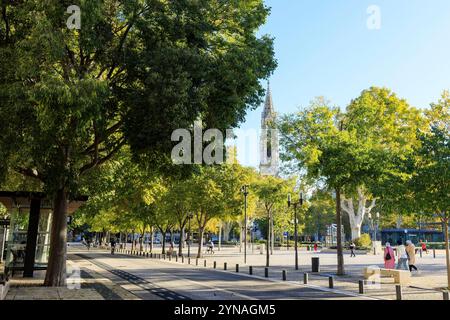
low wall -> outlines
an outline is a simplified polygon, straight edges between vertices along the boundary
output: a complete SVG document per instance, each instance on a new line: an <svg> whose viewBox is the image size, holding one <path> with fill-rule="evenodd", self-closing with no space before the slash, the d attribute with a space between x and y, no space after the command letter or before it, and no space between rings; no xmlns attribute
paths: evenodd
<svg viewBox="0 0 450 320"><path fill-rule="evenodd" d="M0 300L4 300L8 292L9 288L9 282L7 281L3 282L0 282Z"/></svg>

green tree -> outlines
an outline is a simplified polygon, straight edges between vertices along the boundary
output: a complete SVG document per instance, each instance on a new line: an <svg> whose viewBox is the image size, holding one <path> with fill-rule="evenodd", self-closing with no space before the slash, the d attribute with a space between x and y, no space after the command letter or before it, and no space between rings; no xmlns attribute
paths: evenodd
<svg viewBox="0 0 450 320"><path fill-rule="evenodd" d="M0 129L0 177L10 169L41 181L43 188L54 200L49 259L45 282L45 286L61 286L65 284L67 200L79 193L81 180L89 171L110 161L125 145L129 144L136 159L151 164L154 169L170 163L171 133L176 128L188 128L199 116L207 126L221 129L235 126L244 119L247 108L260 104L263 91L258 80L268 77L275 67L272 39L266 36L258 37L255 32L265 21L269 11L260 0L222 2L205 0L195 1L164 1L98 0L80 1L82 16L81 30L69 30L66 25L68 1L33 0L29 1L2 1L0 25L0 58L2 70L0 74L0 117L8 120Z"/></svg>
<svg viewBox="0 0 450 320"><path fill-rule="evenodd" d="M269 176L261 176L251 188L257 195L259 203L259 210L262 211L266 218L268 227L267 229L266 258L266 266L269 267L270 263L270 248L271 238L273 242L273 234L271 226L275 224L275 216L277 211L279 215L286 215L287 199L287 195L292 192L295 185L294 179L286 180L277 177ZM286 220L282 218L278 220Z"/></svg>
<svg viewBox="0 0 450 320"><path fill-rule="evenodd" d="M445 237L446 260L448 281L447 288L450 289L450 264L449 241L450 194L450 98L448 92L444 92L442 98L437 104L433 104L427 115L429 122L429 129L417 132L421 143L417 148L415 154L415 161L412 171L412 176L409 182L408 186L411 192L405 197L405 201L414 204L414 208L417 212L421 212L429 216L438 217L445 227L444 233Z"/></svg>
<svg viewBox="0 0 450 320"><path fill-rule="evenodd" d="M342 250L341 213L343 209L349 214L353 237L358 237L365 214L375 206L374 200L367 208L366 203L367 197L389 193L387 181L404 179L403 167L398 166L412 151L417 142L415 132L421 123L420 112L409 106L405 100L399 98L388 89L374 87L362 92L360 96L351 102L344 114L337 108L331 107L329 103L323 99L317 99L311 104L310 108L295 115L286 116L281 123L282 141L285 151L283 157L287 160L296 162L300 170L306 170L309 177L322 180L336 193L336 207L338 274L345 274ZM356 215L352 198L357 195L358 207Z"/></svg>
<svg viewBox="0 0 450 320"><path fill-rule="evenodd" d="M315 237L317 241L322 237L326 235L327 230L327 226L331 225L335 220L335 213L334 202L329 192L325 190L317 189L313 194L310 200L310 205L308 209L305 214L305 233L311 235L316 235Z"/></svg>
<svg viewBox="0 0 450 320"><path fill-rule="evenodd" d="M207 224L213 219L221 219L227 216L236 216L242 214L242 207L239 193L242 182L242 177L239 173L239 166L235 165L224 164L215 166L204 166L199 168L199 173L193 176L191 182L192 206L194 210L196 220L199 230L199 237L198 258L202 258L204 234Z"/></svg>
<svg viewBox="0 0 450 320"><path fill-rule="evenodd" d="M192 212L191 186L188 180L177 180L168 182L168 189L161 200L161 204L167 212L173 215L174 220L180 232L180 238L178 252L179 256L182 256L183 244L185 237L185 229L189 219L189 216Z"/></svg>

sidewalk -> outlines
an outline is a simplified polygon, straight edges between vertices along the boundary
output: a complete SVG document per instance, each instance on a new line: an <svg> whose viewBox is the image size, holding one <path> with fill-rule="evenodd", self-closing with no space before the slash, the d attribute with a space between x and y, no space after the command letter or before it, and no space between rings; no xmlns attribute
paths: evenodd
<svg viewBox="0 0 450 320"><path fill-rule="evenodd" d="M45 271L37 271L34 278L16 278L10 279L10 288L5 300L138 300L140 299L101 274L94 271L86 266L84 261L76 261L68 260L67 264L68 278L67 287L43 287Z"/></svg>

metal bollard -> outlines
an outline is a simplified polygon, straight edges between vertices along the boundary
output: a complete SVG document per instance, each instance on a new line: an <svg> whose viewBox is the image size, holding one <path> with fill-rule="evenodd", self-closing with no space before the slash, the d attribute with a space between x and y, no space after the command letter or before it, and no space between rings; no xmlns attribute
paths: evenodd
<svg viewBox="0 0 450 320"><path fill-rule="evenodd" d="M312 262L312 272L315 273L319 273L320 271L320 261L319 257L313 257L311 258Z"/></svg>
<svg viewBox="0 0 450 320"><path fill-rule="evenodd" d="M215 260L213 263L213 268L216 269L217 267L217 263Z"/></svg>
<svg viewBox="0 0 450 320"><path fill-rule="evenodd" d="M334 279L331 275L329 278L329 288L332 288L330 289L334 288Z"/></svg>
<svg viewBox="0 0 450 320"><path fill-rule="evenodd" d="M308 284L309 278L309 277L308 273L304 273L304 275L303 280L304 284Z"/></svg>
<svg viewBox="0 0 450 320"><path fill-rule="evenodd" d="M443 291L443 300L444 300L448 301L449 299L449 291Z"/></svg>
<svg viewBox="0 0 450 320"><path fill-rule="evenodd" d="M198 258L196 258L196 266L198 266L199 260L198 262Z"/></svg>
<svg viewBox="0 0 450 320"><path fill-rule="evenodd" d="M253 267L251 266L249 266L249 275L253 275Z"/></svg>
<svg viewBox="0 0 450 320"><path fill-rule="evenodd" d="M228 263L224 262L224 270L227 270L227 264Z"/></svg>
<svg viewBox="0 0 450 320"><path fill-rule="evenodd" d="M175 255L175 262L178 262L178 255Z"/></svg>
<svg viewBox="0 0 450 320"><path fill-rule="evenodd" d="M287 274L286 270L282 270L282 280L285 281L287 280Z"/></svg>
<svg viewBox="0 0 450 320"><path fill-rule="evenodd" d="M204 260L204 267L207 267L207 260Z"/></svg>
<svg viewBox="0 0 450 320"><path fill-rule="evenodd" d="M423 251L424 250L420 249L420 257L422 258Z"/></svg>
<svg viewBox="0 0 450 320"><path fill-rule="evenodd" d="M433 258L436 258L436 249L433 249Z"/></svg>
<svg viewBox="0 0 450 320"><path fill-rule="evenodd" d="M360 294L364 294L364 280L359 280L359 292Z"/></svg>
<svg viewBox="0 0 450 320"><path fill-rule="evenodd" d="M191 263L191 258L189 256L188 261L189 266Z"/></svg>
<svg viewBox="0 0 450 320"><path fill-rule="evenodd" d="M149 253L147 252L146 254L146 258L149 258Z"/></svg>
<svg viewBox="0 0 450 320"><path fill-rule="evenodd" d="M163 257L164 260L166 260L166 254L164 254Z"/></svg>
<svg viewBox="0 0 450 320"><path fill-rule="evenodd" d="M267 267L265 267L265 277L268 278L269 276L269 268Z"/></svg>
<svg viewBox="0 0 450 320"><path fill-rule="evenodd" d="M402 286L400 285L396 285L396 299L398 300L402 300Z"/></svg>
<svg viewBox="0 0 450 320"><path fill-rule="evenodd" d="M184 265L184 256L180 257L182 258L182 262Z"/></svg>
<svg viewBox="0 0 450 320"><path fill-rule="evenodd" d="M239 264L236 264L236 273L239 273Z"/></svg>

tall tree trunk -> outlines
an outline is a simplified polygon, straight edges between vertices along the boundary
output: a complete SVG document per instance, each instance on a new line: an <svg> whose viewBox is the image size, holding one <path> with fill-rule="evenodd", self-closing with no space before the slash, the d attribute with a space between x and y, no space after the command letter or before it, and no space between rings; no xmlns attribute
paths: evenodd
<svg viewBox="0 0 450 320"><path fill-rule="evenodd" d="M243 229L242 222L238 222L239 226L240 233L239 236L239 253L243 252L242 251L243 239Z"/></svg>
<svg viewBox="0 0 450 320"><path fill-rule="evenodd" d="M154 231L153 227L150 227L150 252L153 252L153 245Z"/></svg>
<svg viewBox="0 0 450 320"><path fill-rule="evenodd" d="M367 208L366 205L368 198L363 187L357 187L358 197L357 196L358 206L355 213L354 201L352 197L346 199L345 195L341 195L341 209L347 213L349 220L351 231L352 240L355 240L361 237L361 228L366 214L370 214L372 210L376 204L376 200L372 199L371 203Z"/></svg>
<svg viewBox="0 0 450 320"><path fill-rule="evenodd" d="M449 220L447 216L444 220L444 224L445 228L444 232L445 236L445 244L446 258L447 274L447 278L448 284L447 282L447 287L450 291L450 261L449 242L449 231L448 233L449 225Z"/></svg>
<svg viewBox="0 0 450 320"><path fill-rule="evenodd" d="M402 216L400 215L398 215L396 222L396 227L397 229L401 229L402 228L403 220Z"/></svg>
<svg viewBox="0 0 450 320"><path fill-rule="evenodd" d="M222 232L222 222L220 222L219 230L218 241L218 251L222 250L221 249Z"/></svg>
<svg viewBox="0 0 450 320"><path fill-rule="evenodd" d="M225 222L223 226L223 240L224 242L228 242L229 240L229 236L231 229L231 222Z"/></svg>
<svg viewBox="0 0 450 320"><path fill-rule="evenodd" d="M342 243L342 229L341 208L341 192L340 188L336 188L336 214L337 236L337 261L338 265L337 272L338 275L343 275L345 274L344 265L344 261Z"/></svg>
<svg viewBox="0 0 450 320"><path fill-rule="evenodd" d="M162 237L162 254L163 254L167 253L165 252L166 240L166 232L162 230L161 229Z"/></svg>
<svg viewBox="0 0 450 320"><path fill-rule="evenodd" d="M352 240L355 240L360 238L361 236L361 226L355 226L351 228L351 234Z"/></svg>
<svg viewBox="0 0 450 320"><path fill-rule="evenodd" d="M58 190L55 196L51 230L50 247L49 257L47 270L44 283L45 286L51 287L66 286L66 254L67 246L66 242L67 232L67 191L63 188Z"/></svg>
<svg viewBox="0 0 450 320"><path fill-rule="evenodd" d="M266 250L266 267L269 267L270 263L270 254L269 250L271 234L271 227L270 229L271 221L271 214L269 211L268 216L268 224L267 233Z"/></svg>
<svg viewBox="0 0 450 320"><path fill-rule="evenodd" d="M270 223L271 237L271 241L270 254L273 255L274 247L274 238L275 240L274 234L275 236L274 229L274 214L272 211L271 216Z"/></svg>
<svg viewBox="0 0 450 320"><path fill-rule="evenodd" d="M185 234L185 229L183 226L180 232L179 244L178 249L178 255L181 257L183 253L183 245Z"/></svg>
<svg viewBox="0 0 450 320"><path fill-rule="evenodd" d="M199 240L198 251L197 258L202 258L203 248L203 243L204 231L204 227L200 227L202 228L199 228Z"/></svg>

